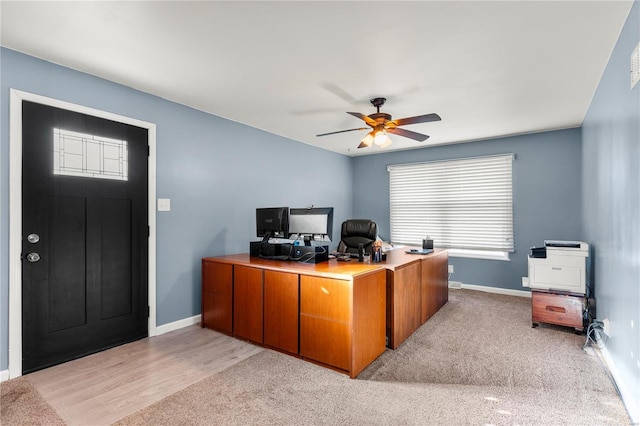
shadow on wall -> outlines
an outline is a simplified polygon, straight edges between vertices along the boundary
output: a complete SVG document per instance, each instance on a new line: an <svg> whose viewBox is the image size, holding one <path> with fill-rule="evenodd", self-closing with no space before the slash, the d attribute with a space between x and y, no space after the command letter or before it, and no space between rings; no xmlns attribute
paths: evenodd
<svg viewBox="0 0 640 426"><path fill-rule="evenodd" d="M203 255L201 257L207 257L225 254L227 253L227 249L226 245L227 241L227 237L229 229L225 227L218 232L207 247L199 254ZM247 247L245 251L248 251L249 242L247 240ZM200 263L200 257L198 259L198 263Z"/></svg>

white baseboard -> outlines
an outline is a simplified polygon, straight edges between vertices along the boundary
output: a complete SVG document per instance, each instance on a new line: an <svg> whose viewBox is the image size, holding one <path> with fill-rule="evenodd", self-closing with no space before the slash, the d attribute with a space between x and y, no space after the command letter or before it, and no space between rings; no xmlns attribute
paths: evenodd
<svg viewBox="0 0 640 426"><path fill-rule="evenodd" d="M176 321L158 326L156 328L156 336L163 334L195 324L199 324L201 321L201 315L196 315L191 317L186 318Z"/></svg>
<svg viewBox="0 0 640 426"><path fill-rule="evenodd" d="M517 290L500 288L481 285L467 284L455 281L449 281L449 288L459 288L492 293L523 297L531 298L531 292L529 291Z"/></svg>
<svg viewBox="0 0 640 426"><path fill-rule="evenodd" d="M9 378L9 370L3 370L1 371L0 372L0 382L3 382L8 380Z"/></svg>
<svg viewBox="0 0 640 426"><path fill-rule="evenodd" d="M623 377L616 368L613 360L605 345L600 351L617 387L623 402L631 419L631 424L636 425L640 424L640 406L629 388Z"/></svg>

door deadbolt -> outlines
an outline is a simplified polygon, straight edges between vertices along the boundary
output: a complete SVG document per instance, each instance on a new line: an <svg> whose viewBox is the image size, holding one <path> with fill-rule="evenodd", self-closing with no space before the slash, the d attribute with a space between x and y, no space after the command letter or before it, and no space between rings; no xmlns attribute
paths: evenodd
<svg viewBox="0 0 640 426"><path fill-rule="evenodd" d="M38 234L32 233L27 236L27 241L30 243L34 244L39 242L40 240L40 238Z"/></svg>
<svg viewBox="0 0 640 426"><path fill-rule="evenodd" d="M32 263L37 262L40 260L40 255L37 253L33 252L27 254L27 260Z"/></svg>

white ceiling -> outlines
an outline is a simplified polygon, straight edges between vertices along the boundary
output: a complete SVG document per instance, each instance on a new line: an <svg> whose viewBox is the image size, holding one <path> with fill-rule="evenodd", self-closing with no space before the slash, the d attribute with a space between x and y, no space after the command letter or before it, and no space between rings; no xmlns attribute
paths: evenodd
<svg viewBox="0 0 640 426"><path fill-rule="evenodd" d="M288 138L351 156L380 152L380 148L355 149L366 131L356 131L317 138L315 134L362 127L363 122L345 112L354 111L367 115L376 111L368 101L375 96L388 98L382 110L397 119L436 112L443 118L440 122L416 124L404 128L432 136L423 143L391 134L393 144L384 150L404 149L580 126L615 43L631 7L633 1L413 1L409 2L345 1L297 2L243 1L16 2L1 1L1 45Z"/></svg>

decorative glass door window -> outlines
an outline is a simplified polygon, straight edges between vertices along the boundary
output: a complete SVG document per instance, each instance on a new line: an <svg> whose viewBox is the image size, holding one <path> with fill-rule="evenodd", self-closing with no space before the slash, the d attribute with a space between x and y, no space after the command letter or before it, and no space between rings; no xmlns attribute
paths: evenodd
<svg viewBox="0 0 640 426"><path fill-rule="evenodd" d="M128 181L128 158L127 141L114 139L54 128L53 136L54 146L54 174L72 176L120 180Z"/></svg>

